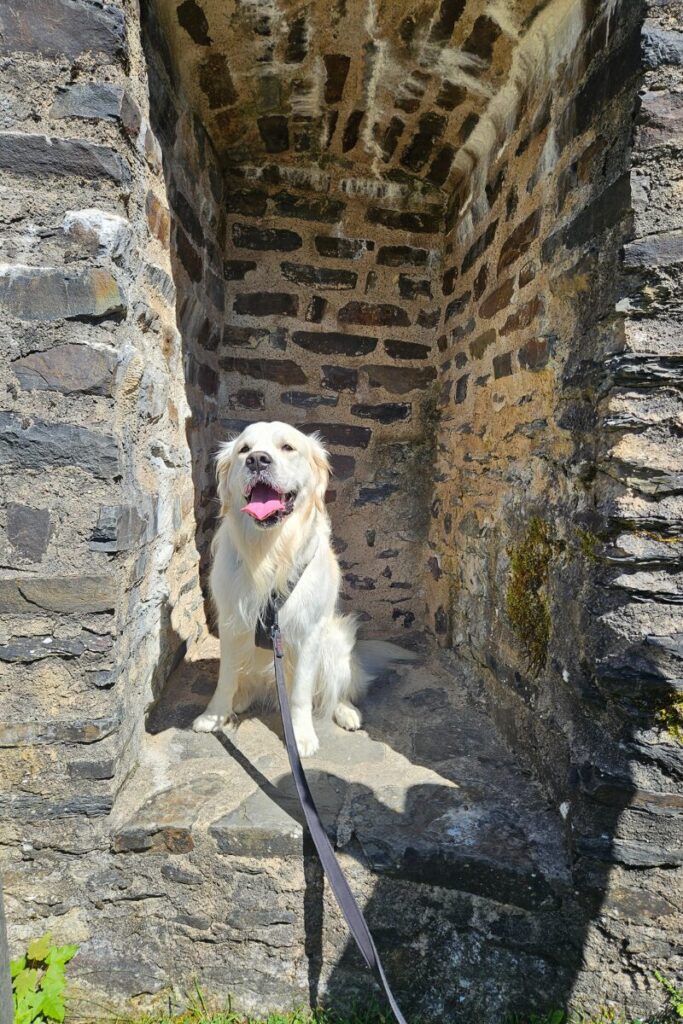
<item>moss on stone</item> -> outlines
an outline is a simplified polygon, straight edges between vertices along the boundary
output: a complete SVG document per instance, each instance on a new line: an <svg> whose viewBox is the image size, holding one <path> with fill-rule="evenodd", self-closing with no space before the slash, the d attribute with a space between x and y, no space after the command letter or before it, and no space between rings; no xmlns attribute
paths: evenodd
<svg viewBox="0 0 683 1024"><path fill-rule="evenodd" d="M590 561L595 562L599 561L597 550L601 542L598 536L589 530L578 528L577 533L581 554Z"/></svg>
<svg viewBox="0 0 683 1024"><path fill-rule="evenodd" d="M656 714L656 722L668 732L670 736L679 743L683 744L683 697L680 693L676 692L671 701L659 708Z"/></svg>
<svg viewBox="0 0 683 1024"><path fill-rule="evenodd" d="M530 521L524 536L520 543L509 548L510 566L506 600L507 613L513 630L526 656L528 670L536 676L546 665L551 629L551 619L548 599L545 591L553 549L553 543L549 525L536 515Z"/></svg>

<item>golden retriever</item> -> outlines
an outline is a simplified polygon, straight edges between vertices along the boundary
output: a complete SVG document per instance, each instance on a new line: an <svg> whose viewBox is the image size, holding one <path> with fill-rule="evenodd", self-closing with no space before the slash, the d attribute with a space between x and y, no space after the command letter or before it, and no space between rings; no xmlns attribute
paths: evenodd
<svg viewBox="0 0 683 1024"><path fill-rule="evenodd" d="M391 644L375 641L356 646L356 618L337 613L337 603L341 579L339 566L330 542L330 524L324 501L330 473L328 455L318 436L308 436L281 421L252 423L235 439L223 444L216 460L221 521L212 546L211 592L217 610L220 642L220 667L217 688L207 708L192 724L196 731L212 731L234 724L234 716L246 711L254 700L273 690L273 654L255 645L255 628L273 592L286 599L279 613L285 651L285 668L295 734L301 756L311 756L319 746L312 713L330 716L345 730L358 730L362 718L354 702L381 665L391 660L412 660L413 656Z"/></svg>

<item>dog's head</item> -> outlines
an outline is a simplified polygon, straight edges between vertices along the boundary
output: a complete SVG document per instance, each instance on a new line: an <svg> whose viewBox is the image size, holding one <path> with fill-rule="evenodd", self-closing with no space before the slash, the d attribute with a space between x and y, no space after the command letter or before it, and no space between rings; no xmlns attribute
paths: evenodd
<svg viewBox="0 0 683 1024"><path fill-rule="evenodd" d="M235 439L226 443L221 447L217 460L218 490L222 515L242 516L246 522L262 530L278 527L294 512L315 506L322 512L324 508L324 497L329 478L329 455L316 435L307 436L290 425L280 422L259 422L251 424Z"/></svg>

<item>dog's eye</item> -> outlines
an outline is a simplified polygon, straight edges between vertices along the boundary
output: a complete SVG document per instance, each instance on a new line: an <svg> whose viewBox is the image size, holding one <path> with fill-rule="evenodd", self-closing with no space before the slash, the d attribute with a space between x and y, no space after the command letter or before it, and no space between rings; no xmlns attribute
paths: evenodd
<svg viewBox="0 0 683 1024"><path fill-rule="evenodd" d="M295 449L290 445L285 443L281 446L283 451L293 452Z"/></svg>
<svg viewBox="0 0 683 1024"><path fill-rule="evenodd" d="M243 454L249 451L249 446L245 444L242 447L239 451L239 454Z"/></svg>

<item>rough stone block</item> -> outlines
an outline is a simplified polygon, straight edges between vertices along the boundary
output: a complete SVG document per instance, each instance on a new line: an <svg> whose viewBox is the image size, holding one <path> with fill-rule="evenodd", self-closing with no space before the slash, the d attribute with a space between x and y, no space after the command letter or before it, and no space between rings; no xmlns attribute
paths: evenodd
<svg viewBox="0 0 683 1024"><path fill-rule="evenodd" d="M407 266L422 267L426 266L429 258L429 250L405 245L398 245L394 246L381 246L377 255L377 263L381 265L392 266L396 267L401 266Z"/></svg>
<svg viewBox="0 0 683 1024"><path fill-rule="evenodd" d="M514 280L511 278L504 282L492 292L487 297L481 304L479 311L481 318L485 319L489 319L506 307L512 297L514 290Z"/></svg>
<svg viewBox="0 0 683 1024"><path fill-rule="evenodd" d="M0 267L0 307L11 315L24 320L48 320L83 318L89 319L118 318L125 314L127 306L126 300L117 283L109 272L101 269L91 269L80 271L5 265Z"/></svg>
<svg viewBox="0 0 683 1024"><path fill-rule="evenodd" d="M45 58L66 57L75 58L89 52L97 53L101 61L110 63L124 56L126 52L124 12L111 4L105 7L69 0L21 0L21 2L3 5L0 9L0 52L4 54L19 52L34 54Z"/></svg>
<svg viewBox="0 0 683 1024"><path fill-rule="evenodd" d="M531 340L521 347L518 353L518 357L521 368L527 370L536 371L542 369L547 365L549 358L549 347L547 339L543 338Z"/></svg>
<svg viewBox="0 0 683 1024"><path fill-rule="evenodd" d="M334 332L319 332L299 331L293 333L292 340L295 344L305 349L325 355L336 355L357 356L367 354L375 349L377 344L377 339L372 337Z"/></svg>
<svg viewBox="0 0 683 1024"><path fill-rule="evenodd" d="M529 249L533 241L537 237L541 221L541 209L535 211L516 227L502 245L498 262L498 273L515 262Z"/></svg>
<svg viewBox="0 0 683 1024"><path fill-rule="evenodd" d="M235 223L232 229L233 241L237 247L263 251L276 251L289 252L301 248L302 242L300 235L293 231L286 229L261 229L247 224Z"/></svg>
<svg viewBox="0 0 683 1024"><path fill-rule="evenodd" d="M662 28L653 19L646 19L643 26L642 33L643 62L647 68L653 69L664 65L683 66L683 32L669 30Z"/></svg>
<svg viewBox="0 0 683 1024"><path fill-rule="evenodd" d="M88 83L76 83L60 90L50 112L53 118L78 118L82 119L120 121L130 138L136 138L141 127L141 116L138 108L125 89L115 84L90 82Z"/></svg>
<svg viewBox="0 0 683 1024"><path fill-rule="evenodd" d="M238 213L248 216L260 217L265 214L267 203L267 194L261 190L255 189L240 189L236 190L228 190L226 197L225 204L227 211L231 213Z"/></svg>
<svg viewBox="0 0 683 1024"><path fill-rule="evenodd" d="M221 356L218 361L221 369L257 379L273 381L283 384L294 385L307 383L307 376L299 366L291 360L252 359L228 356Z"/></svg>
<svg viewBox="0 0 683 1024"><path fill-rule="evenodd" d="M424 390L436 377L436 369L432 367L392 366L381 366L366 366L364 370L367 375L369 384L373 387L380 387L393 394L402 394L415 390Z"/></svg>
<svg viewBox="0 0 683 1024"><path fill-rule="evenodd" d="M131 178L130 168L125 160L113 149L79 140L63 139L41 135L0 132L0 168L18 175L31 176L56 175L72 175L91 180L108 178L119 184L128 184Z"/></svg>
<svg viewBox="0 0 683 1024"><path fill-rule="evenodd" d="M380 326L393 327L410 325L410 319L406 311L400 307L387 303L374 304L360 301L350 301L340 308L337 318L340 323L360 324L366 326Z"/></svg>
<svg viewBox="0 0 683 1024"><path fill-rule="evenodd" d="M411 233L438 233L443 225L443 214L440 206L421 211L402 211L370 206L365 217L370 223L382 226L392 230L396 230Z"/></svg>
<svg viewBox="0 0 683 1024"><path fill-rule="evenodd" d="M366 239L352 239L329 236L316 236L314 241L317 252L321 255L328 258L358 260L366 253L373 251L375 246L374 241Z"/></svg>
<svg viewBox="0 0 683 1024"><path fill-rule="evenodd" d="M299 264L285 261L281 263L281 269L284 277L294 283L318 288L339 290L352 289L356 286L358 274L349 270L314 267L313 265Z"/></svg>
<svg viewBox="0 0 683 1024"><path fill-rule="evenodd" d="M277 316L296 317L298 313L298 296L292 294L275 292L256 292L237 295L232 306L236 314L260 317L265 316Z"/></svg>
<svg viewBox="0 0 683 1024"><path fill-rule="evenodd" d="M23 469L36 469L64 467L78 467L100 478L109 479L120 474L119 452L117 443L112 436L96 432L83 427L65 423L49 423L39 420L28 421L24 418L9 412L0 412L0 464L10 465Z"/></svg>
<svg viewBox="0 0 683 1024"><path fill-rule="evenodd" d="M40 562L47 549L51 532L51 523L49 509L38 509L28 506L9 502L7 506L7 538L12 547L20 558L33 562Z"/></svg>
<svg viewBox="0 0 683 1024"><path fill-rule="evenodd" d="M431 351L431 347L427 345L395 339L388 339L383 343L386 353L393 358L400 359L421 360L429 358Z"/></svg>
<svg viewBox="0 0 683 1024"><path fill-rule="evenodd" d="M321 368L321 382L323 387L337 391L346 391L355 392L358 382L358 371L351 368L328 365L323 365Z"/></svg>
<svg viewBox="0 0 683 1024"><path fill-rule="evenodd" d="M359 403L351 406L351 414L360 418L370 419L383 424L389 424L410 419L412 408L409 403L383 403L375 405L363 403Z"/></svg>
<svg viewBox="0 0 683 1024"><path fill-rule="evenodd" d="M512 352L507 352L494 356L493 363L494 379L498 380L498 379L512 375L513 371L512 362Z"/></svg>
<svg viewBox="0 0 683 1024"><path fill-rule="evenodd" d="M0 611L4 614L35 614L36 608L59 613L109 612L114 610L116 605L116 587L113 577L97 576L74 576L70 577L39 578L33 577L0 580Z"/></svg>
<svg viewBox="0 0 683 1024"><path fill-rule="evenodd" d="M308 197L283 192L276 194L273 198L274 209L277 216L297 219L305 221L336 223L340 220L346 205L344 201L325 198L312 199Z"/></svg>
<svg viewBox="0 0 683 1024"><path fill-rule="evenodd" d="M431 283L430 279L421 279L413 278L405 274L399 274L399 294L403 299L414 300L420 297L432 298Z"/></svg>
<svg viewBox="0 0 683 1024"><path fill-rule="evenodd" d="M247 274L256 270L257 266L256 261L244 260L225 260L223 265L224 279L227 281L244 280Z"/></svg>
<svg viewBox="0 0 683 1024"><path fill-rule="evenodd" d="M257 126L267 152L275 154L286 151L289 147L289 138L288 121L284 115L265 115L257 119Z"/></svg>
<svg viewBox="0 0 683 1024"><path fill-rule="evenodd" d="M503 336L524 329L530 325L538 314L543 310L543 303L539 296L534 296L534 298L518 307L506 320L500 330L500 335Z"/></svg>
<svg viewBox="0 0 683 1024"><path fill-rule="evenodd" d="M56 346L43 352L32 353L13 362L12 369L24 390L55 390L66 394L81 393L111 396L113 392L117 359L116 353L108 349L72 344Z"/></svg>
<svg viewBox="0 0 683 1024"><path fill-rule="evenodd" d="M679 229L650 235L624 245L624 266L629 269L646 269L660 267L674 266L683 262L683 230Z"/></svg>
<svg viewBox="0 0 683 1024"><path fill-rule="evenodd" d="M319 432L327 443L334 446L367 448L373 433L370 428L356 426L340 423L327 423L313 422L299 425L299 429L306 433Z"/></svg>

